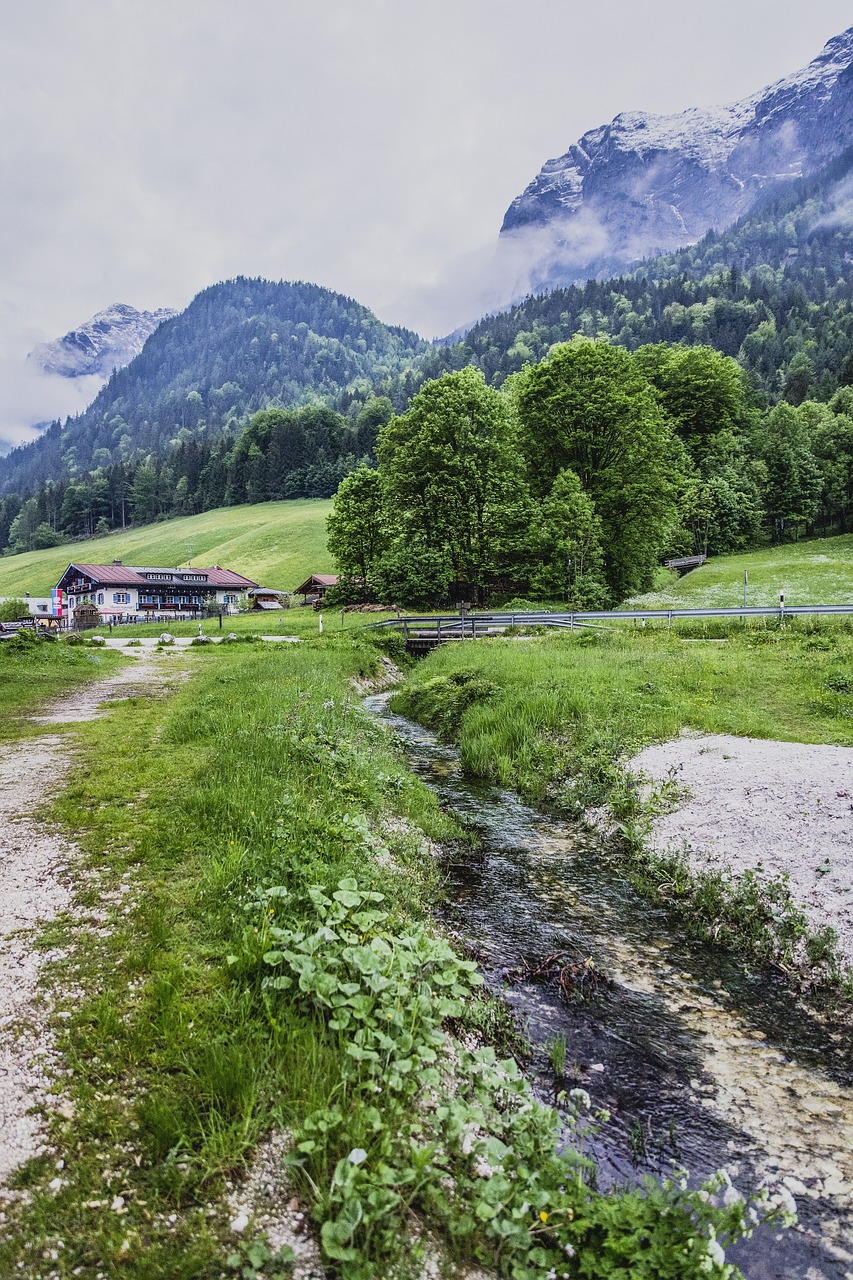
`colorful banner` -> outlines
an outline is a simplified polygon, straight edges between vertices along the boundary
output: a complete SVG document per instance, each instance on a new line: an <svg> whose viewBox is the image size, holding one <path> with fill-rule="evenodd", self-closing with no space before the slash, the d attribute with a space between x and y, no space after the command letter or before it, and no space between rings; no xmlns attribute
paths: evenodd
<svg viewBox="0 0 853 1280"><path fill-rule="evenodd" d="M64 593L62 589L52 589L51 595L53 608L52 611L54 616L61 618L63 614Z"/></svg>

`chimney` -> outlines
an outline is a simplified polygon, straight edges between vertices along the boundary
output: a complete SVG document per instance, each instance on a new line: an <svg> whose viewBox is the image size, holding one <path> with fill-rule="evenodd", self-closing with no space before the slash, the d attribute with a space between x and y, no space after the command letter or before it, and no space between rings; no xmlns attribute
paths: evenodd
<svg viewBox="0 0 853 1280"><path fill-rule="evenodd" d="M113 566L122 566L122 559L118 558L112 561Z"/></svg>

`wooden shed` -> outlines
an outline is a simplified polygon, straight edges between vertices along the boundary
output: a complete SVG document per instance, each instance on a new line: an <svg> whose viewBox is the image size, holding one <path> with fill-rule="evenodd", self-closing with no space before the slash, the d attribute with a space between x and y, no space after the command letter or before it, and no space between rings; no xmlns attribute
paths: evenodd
<svg viewBox="0 0 853 1280"><path fill-rule="evenodd" d="M304 582L294 589L294 594L303 596L303 604L316 604L322 601L328 589L336 585L339 580L338 575L330 574L312 574Z"/></svg>

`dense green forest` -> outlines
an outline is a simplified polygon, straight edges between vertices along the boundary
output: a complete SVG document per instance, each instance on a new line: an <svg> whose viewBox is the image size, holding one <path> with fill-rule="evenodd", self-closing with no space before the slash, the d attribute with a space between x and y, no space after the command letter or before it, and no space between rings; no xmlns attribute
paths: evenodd
<svg viewBox="0 0 853 1280"><path fill-rule="evenodd" d="M784 184L755 211L724 232L711 232L694 246L644 264L632 276L598 281L530 298L505 312L479 320L461 342L429 352L418 364L428 378L468 365L481 369L488 383L499 386L508 375L544 357L552 345L576 335L608 339L631 350L648 343L707 344L736 359L748 371L753 386L768 404L783 399L795 404L809 397L827 401L840 386L853 382L853 227L849 207L849 175L853 157L848 155L811 178Z"/></svg>
<svg viewBox="0 0 853 1280"><path fill-rule="evenodd" d="M236 437L254 413L264 408L330 404L353 418L374 387L394 380L405 394L406 373L428 345L410 331L383 325L365 306L317 285L239 278L210 287L198 295L184 312L161 325L130 364L117 371L85 412L63 425L55 423L36 441L0 458L0 491L33 492L42 481L64 479L149 457L176 459L169 465L181 467L180 446Z"/></svg>
<svg viewBox="0 0 853 1280"><path fill-rule="evenodd" d="M733 360L742 371L752 427L736 431L737 449L704 477L707 513L681 522L693 535L692 550L734 550L758 540L849 529L847 462L850 387L853 383L853 233L845 203L849 155L810 179L784 184L748 217L680 252L645 264L632 276L555 291L478 322L460 342L430 347L408 331L388 328L357 303L315 286L239 279L205 290L182 315L161 326L135 361L115 375L86 413L0 460L0 549L25 550L126 525L264 499L332 496L343 478L364 462L374 465L377 430L430 380L470 366L494 389L547 356L554 345L580 335L636 352L645 347L710 348ZM760 419L798 458L786 464L755 432ZM740 512L739 527L713 513L725 505Z"/></svg>
<svg viewBox="0 0 853 1280"><path fill-rule="evenodd" d="M501 389L488 386L481 371L467 367L426 383L405 412L379 428L376 469L362 465L341 482L329 522L328 544L342 575L339 600L378 599L433 606L467 599L480 603L516 595L564 601L575 609L606 607L649 587L662 557L742 550L763 541L792 539L809 530L853 528L853 388L839 389L828 405L813 401L760 408L747 374L736 361L706 346L650 344L632 353L610 342L580 337L552 348L546 359L511 376Z"/></svg>

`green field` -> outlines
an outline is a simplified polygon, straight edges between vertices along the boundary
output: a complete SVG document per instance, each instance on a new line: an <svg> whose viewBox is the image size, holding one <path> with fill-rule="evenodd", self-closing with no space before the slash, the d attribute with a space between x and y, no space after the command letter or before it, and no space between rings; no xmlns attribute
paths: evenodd
<svg viewBox="0 0 853 1280"><path fill-rule="evenodd" d="M680 579L662 570L657 591L634 597L628 604L651 608L737 607L743 603L743 574L748 573L747 605L778 605L780 592L784 592L786 605L853 603L853 534L767 548L749 553L714 558Z"/></svg>
<svg viewBox="0 0 853 1280"><path fill-rule="evenodd" d="M312 572L330 572L335 569L325 544L325 519L332 506L329 501L316 499L282 501L222 508L196 515L126 530L54 548L0 558L0 596L48 595L70 562L97 564L120 558L128 565L173 566L187 563L190 547L192 562L199 567L217 564L236 571L274 589L291 590Z"/></svg>

